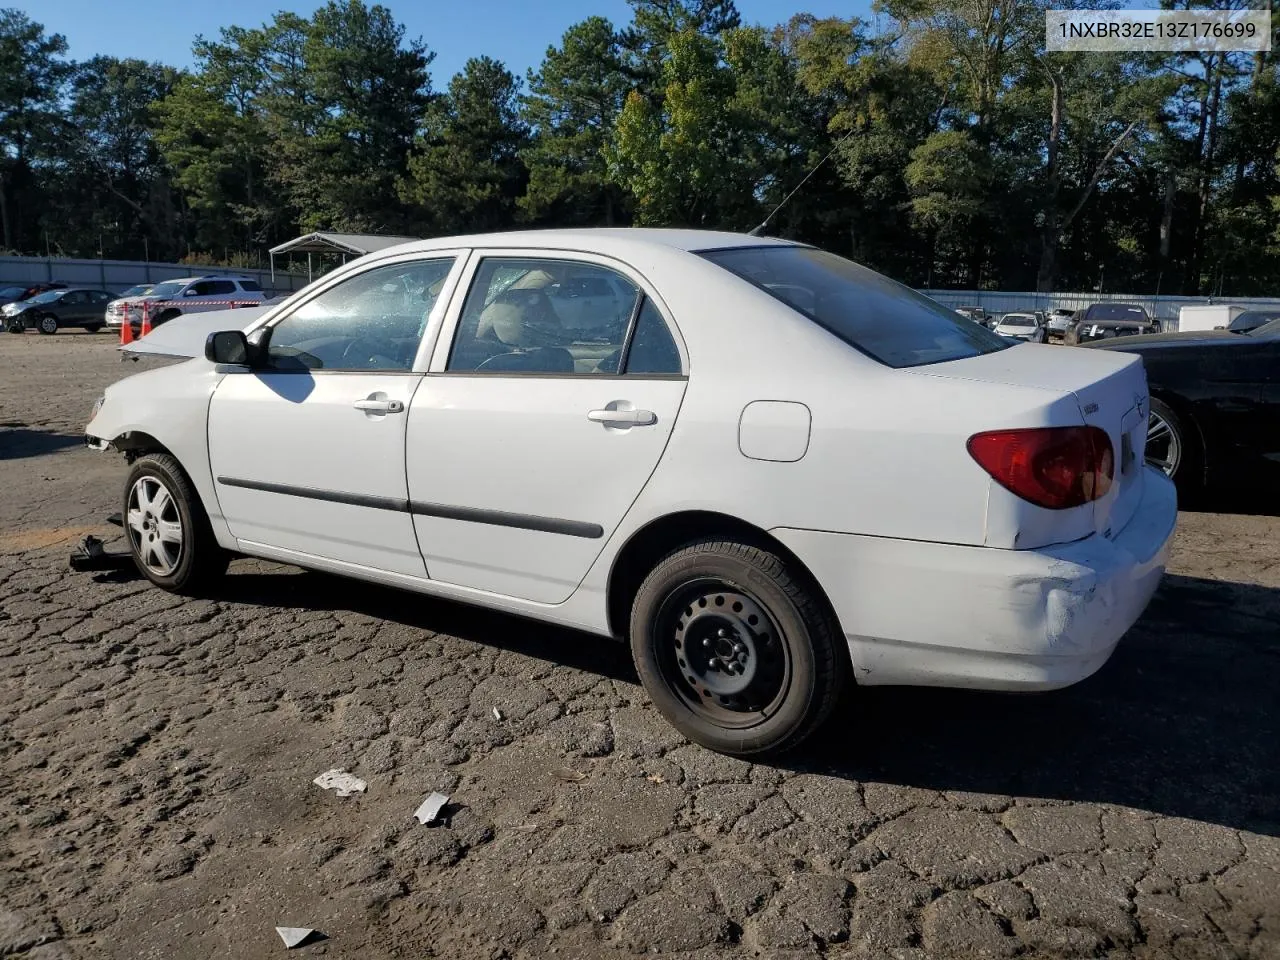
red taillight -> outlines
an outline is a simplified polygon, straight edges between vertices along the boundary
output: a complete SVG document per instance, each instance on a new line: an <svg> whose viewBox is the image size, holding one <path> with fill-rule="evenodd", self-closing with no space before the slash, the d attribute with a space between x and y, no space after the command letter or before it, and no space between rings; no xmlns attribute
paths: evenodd
<svg viewBox="0 0 1280 960"><path fill-rule="evenodd" d="M1105 495L1110 488L1114 475L1114 453L1109 436L1097 426L1012 429L979 433L969 439L967 447L972 457L1002 486L1031 503L1051 509L1064 509L1088 503Z"/></svg>

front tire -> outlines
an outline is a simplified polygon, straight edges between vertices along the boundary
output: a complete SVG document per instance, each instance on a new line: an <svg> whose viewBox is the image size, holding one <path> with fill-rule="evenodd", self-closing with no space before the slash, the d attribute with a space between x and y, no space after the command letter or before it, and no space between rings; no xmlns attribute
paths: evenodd
<svg viewBox="0 0 1280 960"><path fill-rule="evenodd" d="M41 334L50 335L55 334L58 329L58 322L56 317L52 314L44 314L39 318L37 326Z"/></svg>
<svg viewBox="0 0 1280 960"><path fill-rule="evenodd" d="M798 745L822 724L851 680L847 654L832 615L808 578L767 549L733 541L703 540L680 548L661 560L643 581L633 604L630 628L632 652L641 681L661 714L689 739L718 752L747 757L781 753Z"/></svg>
<svg viewBox="0 0 1280 960"><path fill-rule="evenodd" d="M186 594L200 594L225 573L230 557L217 543L202 505L189 479L176 459L167 454L146 454L134 462L125 483L122 516L133 559L140 573L155 585L172 592Z"/></svg>

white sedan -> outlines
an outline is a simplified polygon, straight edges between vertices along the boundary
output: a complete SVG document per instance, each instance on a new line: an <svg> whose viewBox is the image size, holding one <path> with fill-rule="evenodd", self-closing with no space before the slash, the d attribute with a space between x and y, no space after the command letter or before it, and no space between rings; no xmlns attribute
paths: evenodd
<svg viewBox="0 0 1280 960"><path fill-rule="evenodd" d="M752 756L793 746L813 730L854 682L1040 691L1069 685L1097 671L1147 605L1163 573L1177 512L1173 485L1143 462L1149 396L1140 359L1131 354L1016 345L901 285L830 253L780 240L709 232L623 229L513 233L414 242L357 259L272 308L176 319L134 345L137 350L192 358L133 376L108 388L87 428L89 445L123 451L131 465L122 495L126 529L139 570L158 587L206 592L233 555L251 555L329 571L629 640L641 679L659 710L690 739L723 752ZM591 317L559 315L563 291L603 289Z"/></svg>
<svg viewBox="0 0 1280 960"><path fill-rule="evenodd" d="M1003 315L993 329L998 335L1009 337L1035 343L1047 343L1047 328L1034 314L1024 313L1011 313Z"/></svg>

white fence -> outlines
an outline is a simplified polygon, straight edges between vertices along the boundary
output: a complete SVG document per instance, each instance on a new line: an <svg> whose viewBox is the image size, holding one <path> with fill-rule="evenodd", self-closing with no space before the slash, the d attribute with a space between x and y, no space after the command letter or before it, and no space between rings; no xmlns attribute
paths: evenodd
<svg viewBox="0 0 1280 960"><path fill-rule="evenodd" d="M1161 321L1165 329L1176 330L1180 307L1195 305L1239 305L1247 308L1280 309L1280 298L1245 298L1160 296L1111 293L1060 293L934 290L920 290L924 294L949 307L979 306L991 314L1021 311L1050 310L1058 308L1080 310L1094 303L1127 303L1141 305L1152 317Z"/></svg>
<svg viewBox="0 0 1280 960"><path fill-rule="evenodd" d="M0 286L56 282L120 292L135 285L196 276L241 276L257 280L264 289L287 293L305 286L308 282L305 274L289 273L277 270L273 281L271 271L267 269L239 269L230 267L133 261L23 257L0 257Z"/></svg>

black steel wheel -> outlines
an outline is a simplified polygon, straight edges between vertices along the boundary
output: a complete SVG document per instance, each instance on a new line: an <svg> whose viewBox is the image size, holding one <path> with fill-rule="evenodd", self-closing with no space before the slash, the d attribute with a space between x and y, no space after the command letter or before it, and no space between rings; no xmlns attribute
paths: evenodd
<svg viewBox="0 0 1280 960"><path fill-rule="evenodd" d="M708 540L688 545L665 557L647 576L636 596L631 617L631 645L640 677L659 711L689 739L718 751L745 757L782 752L797 745L822 723L850 681L847 650L824 600L803 572L790 569L776 553L744 543Z"/></svg>

